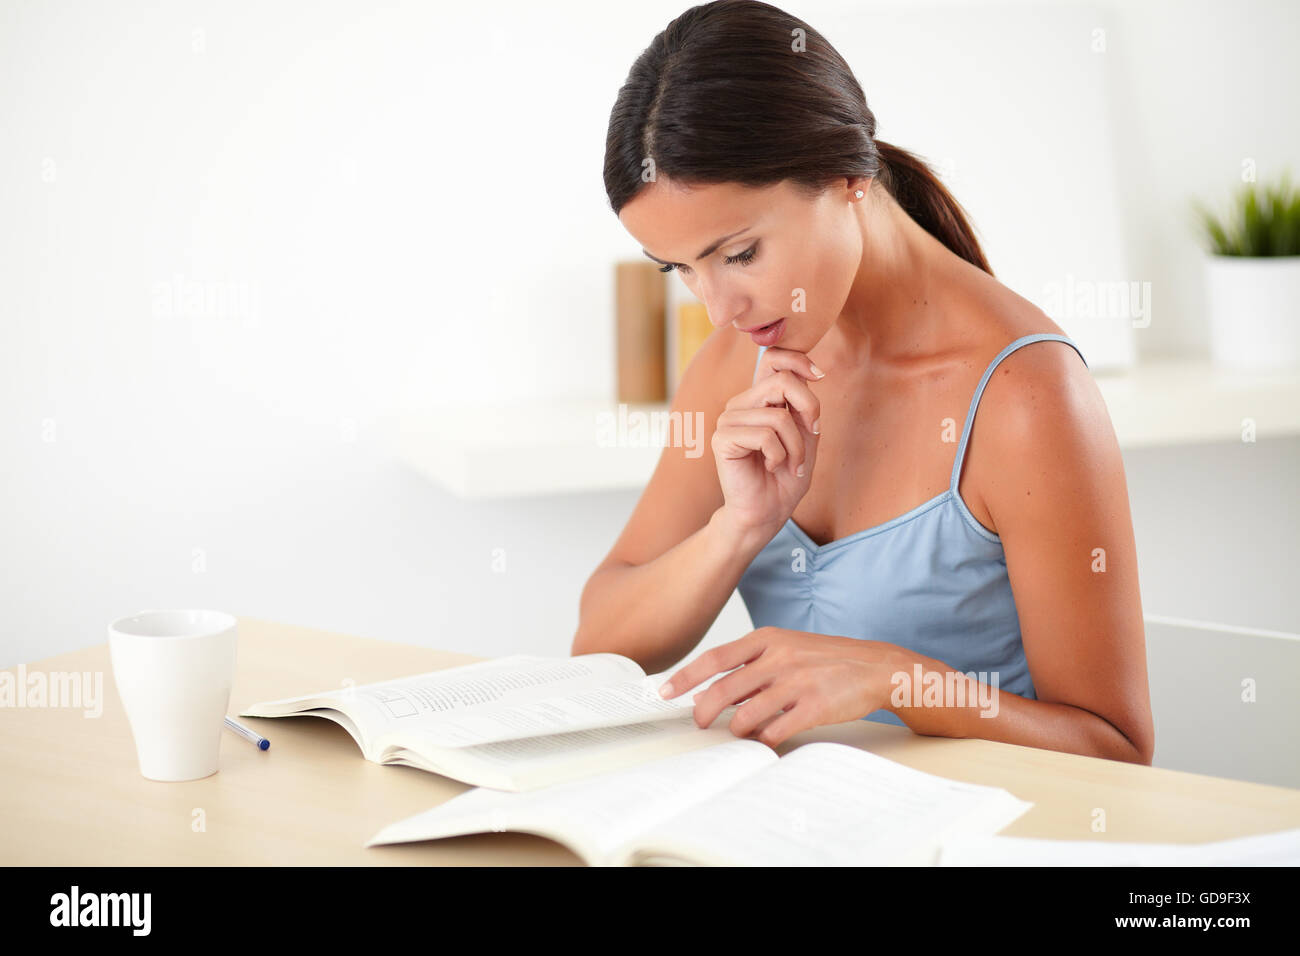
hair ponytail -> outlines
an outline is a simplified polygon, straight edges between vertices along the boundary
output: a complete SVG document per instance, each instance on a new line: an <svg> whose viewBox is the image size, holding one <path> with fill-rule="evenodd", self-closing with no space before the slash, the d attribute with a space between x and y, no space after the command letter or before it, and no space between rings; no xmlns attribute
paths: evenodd
<svg viewBox="0 0 1300 956"><path fill-rule="evenodd" d="M956 255L992 274L964 211L925 163L907 151L875 139L876 120L853 73L838 52L810 25L761 0L718 0L687 9L658 34L634 62L611 110L604 163L604 182L609 201L616 215L647 183L642 176L648 159L657 173L688 184L737 183L758 188L789 180L812 195L849 177L870 177L878 181L916 222Z"/></svg>
<svg viewBox="0 0 1300 956"><path fill-rule="evenodd" d="M926 163L911 153L877 138L875 144L879 152L882 184L912 219L957 255L988 273L993 274L962 208Z"/></svg>

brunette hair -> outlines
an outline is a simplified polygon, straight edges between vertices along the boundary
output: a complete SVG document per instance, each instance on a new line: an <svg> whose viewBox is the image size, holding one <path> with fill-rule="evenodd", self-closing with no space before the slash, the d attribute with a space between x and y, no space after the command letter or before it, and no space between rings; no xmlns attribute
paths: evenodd
<svg viewBox="0 0 1300 956"><path fill-rule="evenodd" d="M837 51L807 23L761 0L717 0L687 9L658 34L634 62L611 110L604 163L604 184L615 215L650 181L644 173L652 160L653 172L687 184L737 183L758 188L788 180L811 197L847 177L873 177L919 225L959 256L993 275L963 210L922 159L875 137L876 120L852 71Z"/></svg>

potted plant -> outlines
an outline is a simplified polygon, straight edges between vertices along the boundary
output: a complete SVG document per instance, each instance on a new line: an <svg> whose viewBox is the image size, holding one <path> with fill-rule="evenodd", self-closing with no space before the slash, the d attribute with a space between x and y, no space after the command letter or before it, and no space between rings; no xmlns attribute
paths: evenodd
<svg viewBox="0 0 1300 956"><path fill-rule="evenodd" d="M1222 220L1199 202L1194 202L1209 247L1205 259L1205 285L1211 357L1216 364L1241 368L1300 366L1300 191L1293 189L1285 173L1278 186L1259 188L1253 183L1245 184L1236 195L1230 211Z"/></svg>

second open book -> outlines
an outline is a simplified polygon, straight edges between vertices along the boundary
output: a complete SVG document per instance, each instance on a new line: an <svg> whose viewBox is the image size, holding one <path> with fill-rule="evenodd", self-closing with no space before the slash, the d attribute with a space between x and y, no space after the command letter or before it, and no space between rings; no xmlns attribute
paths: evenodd
<svg viewBox="0 0 1300 956"><path fill-rule="evenodd" d="M1032 807L1001 789L964 783L921 772L857 748L833 743L806 743L781 758L759 741L736 740L666 757L638 766L528 792L506 792L476 787L431 809L386 827L368 841L367 846L428 840L481 832L508 830L536 833L566 845L591 865L861 866L866 865L934 865L945 841L993 836Z"/></svg>

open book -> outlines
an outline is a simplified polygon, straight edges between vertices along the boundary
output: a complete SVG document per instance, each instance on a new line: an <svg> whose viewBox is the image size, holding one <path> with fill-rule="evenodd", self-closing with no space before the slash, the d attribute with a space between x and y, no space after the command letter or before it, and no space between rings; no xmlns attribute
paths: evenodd
<svg viewBox="0 0 1300 956"><path fill-rule="evenodd" d="M376 683L249 705L239 715L249 717L317 716L339 723L356 741L366 760L413 767L476 785L511 791L527 790L635 764L657 757L737 739L728 728L735 706L725 709L707 730L695 726L693 694L665 701L657 691L670 674L647 676L637 662L618 654L601 653L562 658L517 655ZM698 687L703 688L725 675L716 675Z"/></svg>
<svg viewBox="0 0 1300 956"><path fill-rule="evenodd" d="M567 846L591 865L753 865L757 866L934 865L942 843L950 838L992 836L1033 807L1001 789L963 783L920 772L858 748L832 743L808 743L779 758L765 743L734 738L730 741L654 760L640 766L518 794L476 787L432 809L385 827L366 846L418 841L483 832L509 830L543 835Z"/></svg>

